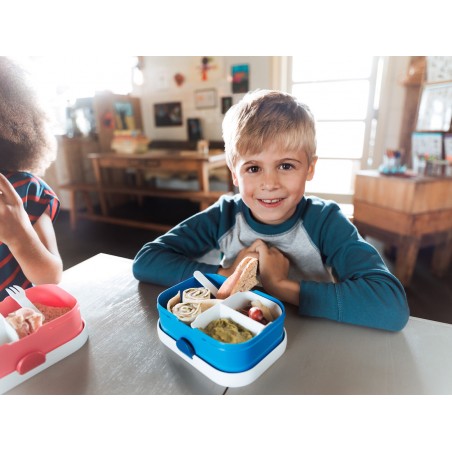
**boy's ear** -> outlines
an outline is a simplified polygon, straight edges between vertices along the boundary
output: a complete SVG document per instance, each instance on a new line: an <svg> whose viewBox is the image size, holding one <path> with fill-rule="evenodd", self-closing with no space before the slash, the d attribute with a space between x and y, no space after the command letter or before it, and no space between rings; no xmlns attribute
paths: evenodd
<svg viewBox="0 0 452 452"><path fill-rule="evenodd" d="M233 168L230 168L231 174L232 179L233 183L234 186L237 187L239 186L238 181L238 177L237 179L236 173Z"/></svg>
<svg viewBox="0 0 452 452"><path fill-rule="evenodd" d="M313 178L315 173L315 168L318 158L317 156L314 156L309 166L306 180L310 182Z"/></svg>

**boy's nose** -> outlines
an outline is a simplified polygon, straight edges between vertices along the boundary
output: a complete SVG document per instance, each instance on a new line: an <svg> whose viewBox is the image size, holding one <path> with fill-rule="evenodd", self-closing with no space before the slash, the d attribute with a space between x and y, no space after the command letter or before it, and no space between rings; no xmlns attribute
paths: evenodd
<svg viewBox="0 0 452 452"><path fill-rule="evenodd" d="M262 186L262 188L269 190L278 187L279 183L279 180L276 174L272 173L268 173L263 175Z"/></svg>

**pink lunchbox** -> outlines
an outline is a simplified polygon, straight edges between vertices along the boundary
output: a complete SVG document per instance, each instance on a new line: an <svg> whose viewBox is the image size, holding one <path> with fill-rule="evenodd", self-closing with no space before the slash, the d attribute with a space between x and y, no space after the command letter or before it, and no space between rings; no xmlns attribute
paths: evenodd
<svg viewBox="0 0 452 452"><path fill-rule="evenodd" d="M27 297L34 303L38 303L51 307L67 307L71 309L56 318L44 324L35 332L16 341L0 345L0 394L4 393L81 348L88 338L88 332L84 321L81 316L79 304L75 298L58 286L49 284L32 287L26 290ZM5 317L10 313L18 310L21 306L8 295L0 304L0 312Z"/></svg>

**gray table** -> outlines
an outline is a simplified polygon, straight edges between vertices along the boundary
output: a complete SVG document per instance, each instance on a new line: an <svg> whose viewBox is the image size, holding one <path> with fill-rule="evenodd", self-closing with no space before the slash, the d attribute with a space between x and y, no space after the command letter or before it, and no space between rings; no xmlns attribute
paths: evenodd
<svg viewBox="0 0 452 452"><path fill-rule="evenodd" d="M298 316L293 306L287 306L285 327L288 337L286 352L253 384L239 388L225 388L212 382L161 343L156 330L158 315L156 304L157 295L165 288L136 282L131 273L131 260L100 254L64 272L61 286L77 298L89 332L89 340L80 350L8 392L8 394L438 394L452 394L452 325L415 318L411 318L403 331L394 333Z"/></svg>
<svg viewBox="0 0 452 452"><path fill-rule="evenodd" d="M219 386L200 373L194 370L179 357L165 347L159 340L156 327L158 318L158 313L156 305L157 296L165 288L140 283L132 276L132 260L104 254L99 254L65 271L60 286L74 296L79 302L82 315L87 325L89 336L87 343L79 350L18 386L11 390L6 394L213 394L218 395L224 393L226 388Z"/></svg>

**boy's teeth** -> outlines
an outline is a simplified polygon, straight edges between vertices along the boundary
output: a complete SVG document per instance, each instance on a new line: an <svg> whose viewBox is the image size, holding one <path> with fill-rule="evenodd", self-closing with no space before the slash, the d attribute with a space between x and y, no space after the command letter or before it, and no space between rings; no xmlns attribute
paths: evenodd
<svg viewBox="0 0 452 452"><path fill-rule="evenodd" d="M279 199L265 200L266 199L262 200L265 203L270 203L268 204L275 203L276 203L280 201Z"/></svg>

